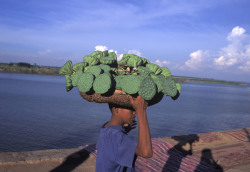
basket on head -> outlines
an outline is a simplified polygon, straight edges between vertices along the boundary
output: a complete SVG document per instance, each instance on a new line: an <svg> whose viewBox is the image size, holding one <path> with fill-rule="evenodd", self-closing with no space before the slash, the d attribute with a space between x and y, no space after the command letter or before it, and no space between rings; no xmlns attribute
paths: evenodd
<svg viewBox="0 0 250 172"><path fill-rule="evenodd" d="M104 95L95 93L89 94L87 94L83 92L79 92L82 98L86 100L86 101L98 103L109 103L116 104L122 106L128 107L132 107L129 97L129 94L126 93L121 90L115 90L113 94L111 95ZM148 105L150 106L155 104L161 101L163 97L163 94L157 94L149 103Z"/></svg>

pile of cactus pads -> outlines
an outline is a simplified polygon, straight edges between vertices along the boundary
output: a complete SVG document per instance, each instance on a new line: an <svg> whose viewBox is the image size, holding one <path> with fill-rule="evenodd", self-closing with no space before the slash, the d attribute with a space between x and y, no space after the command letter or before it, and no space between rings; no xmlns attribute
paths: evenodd
<svg viewBox="0 0 250 172"><path fill-rule="evenodd" d="M130 107L128 95L136 96L139 95L149 102L149 106L155 104L161 101L164 95L168 96L175 100L179 97L181 89L181 85L173 80L170 71L167 67L161 67L152 63L145 58L132 54L124 54L121 60L117 62L117 56L115 52L101 51L95 51L89 55L83 57L83 62L73 65L69 59L60 70L59 74L65 75L66 83L66 90L69 91L74 87L78 87L80 94L85 100L100 103L113 103Z"/></svg>

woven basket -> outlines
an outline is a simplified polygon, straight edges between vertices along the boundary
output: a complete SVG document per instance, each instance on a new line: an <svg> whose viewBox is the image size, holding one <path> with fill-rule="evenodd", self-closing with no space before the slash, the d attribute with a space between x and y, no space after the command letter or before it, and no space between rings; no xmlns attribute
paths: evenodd
<svg viewBox="0 0 250 172"><path fill-rule="evenodd" d="M109 103L116 104L122 106L128 107L132 107L131 102L130 104L129 94L126 93L121 90L115 90L113 94L111 95L104 95L95 93L89 94L87 94L83 92L79 92L82 98L86 100L86 101L100 103ZM153 105L161 101L163 97L163 94L158 93L150 102L149 100L149 106Z"/></svg>

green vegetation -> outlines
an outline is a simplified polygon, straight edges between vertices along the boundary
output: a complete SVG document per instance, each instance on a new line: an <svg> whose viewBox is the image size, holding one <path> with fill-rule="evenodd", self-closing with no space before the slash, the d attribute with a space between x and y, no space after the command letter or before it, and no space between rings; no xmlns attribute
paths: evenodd
<svg viewBox="0 0 250 172"><path fill-rule="evenodd" d="M83 71L84 69L84 67L88 66L88 64L84 62L82 62L75 64L73 67L73 71L75 71L75 72L79 70Z"/></svg>
<svg viewBox="0 0 250 172"><path fill-rule="evenodd" d="M48 75L60 75L59 72L60 68L58 67L42 66L32 65L28 65L31 67L19 65L19 63L14 63L10 62L12 63L0 63L0 72L11 73L20 73L31 74Z"/></svg>
<svg viewBox="0 0 250 172"><path fill-rule="evenodd" d="M156 83L157 89L157 93L158 93L162 92L163 88L161 80L157 77L156 78L152 77L154 81L155 85Z"/></svg>
<svg viewBox="0 0 250 172"><path fill-rule="evenodd" d="M113 57L108 56L106 57L101 57L100 60L101 63L104 64L113 66L116 62L116 59Z"/></svg>
<svg viewBox="0 0 250 172"><path fill-rule="evenodd" d="M142 60L139 56L131 54L130 54L126 64L128 67L137 67L143 65L143 61Z"/></svg>
<svg viewBox="0 0 250 172"><path fill-rule="evenodd" d="M102 73L103 73L103 70L99 67L101 66L90 66L90 67L86 69L87 70L83 72L87 72L92 74L96 77Z"/></svg>
<svg viewBox="0 0 250 172"><path fill-rule="evenodd" d="M67 92L71 90L73 87L71 77L71 75L65 75L66 85L66 90Z"/></svg>
<svg viewBox="0 0 250 172"><path fill-rule="evenodd" d="M123 55L122 59L119 61L118 60L118 65L122 66L126 64L129 57L130 56Z"/></svg>
<svg viewBox="0 0 250 172"><path fill-rule="evenodd" d="M177 89L175 81L171 78L169 77L161 77L160 80L161 80L163 89L162 92L166 95L171 97L175 97L177 93Z"/></svg>
<svg viewBox="0 0 250 172"><path fill-rule="evenodd" d="M181 93L181 84L177 83L176 86L179 93Z"/></svg>
<svg viewBox="0 0 250 172"><path fill-rule="evenodd" d="M152 71L157 75L161 74L162 70L161 69L158 65L150 63L151 64L146 64L146 67L150 69Z"/></svg>
<svg viewBox="0 0 250 172"><path fill-rule="evenodd" d="M114 78L115 79L116 85L115 84L116 89L122 90L121 83L122 78L126 76L124 75L119 75Z"/></svg>
<svg viewBox="0 0 250 172"><path fill-rule="evenodd" d="M148 68L143 66L140 66L136 69L140 72L138 73L143 73L147 75L149 75L154 72Z"/></svg>
<svg viewBox="0 0 250 172"><path fill-rule="evenodd" d="M162 73L161 74L167 77L171 77L171 73L169 69L168 68L164 66L165 67L161 67Z"/></svg>
<svg viewBox="0 0 250 172"><path fill-rule="evenodd" d="M92 56L86 55L88 56L84 56L83 61L84 62L88 64L90 66L96 65L100 63L98 62L100 62L98 58L94 56Z"/></svg>
<svg viewBox="0 0 250 172"><path fill-rule="evenodd" d="M117 55L113 52L102 52L98 51L90 54L91 55L84 56L83 61L72 66L72 62L70 60L66 62L60 70L59 74L64 74L66 79L66 90L69 91L71 90L73 86L77 86L79 91L89 94L95 93L109 95L114 93L115 89L119 89L128 94L133 95L137 94L141 95L144 99L149 101L153 101L157 99L161 100L163 94L170 97L175 101L181 93L177 91L176 83L170 74L170 71L166 68L164 71L166 76L162 75L161 76L162 70L158 65L150 63L147 59L138 56L133 54L125 54L122 59L121 62L117 62Z"/></svg>
<svg viewBox="0 0 250 172"><path fill-rule="evenodd" d="M124 78L123 76L120 82L120 84L122 91L123 91L129 94L134 94L138 93L141 82L141 80L135 75L124 75Z"/></svg>
<svg viewBox="0 0 250 172"><path fill-rule="evenodd" d="M32 66L28 63L22 62L17 63L17 66L26 67L30 68Z"/></svg>
<svg viewBox="0 0 250 172"><path fill-rule="evenodd" d="M112 66L116 65L117 61L117 57L115 53L113 52L107 54L106 53L102 55L106 55L101 57L100 58L100 63L106 65Z"/></svg>
<svg viewBox="0 0 250 172"><path fill-rule="evenodd" d="M111 88L112 86L112 82L111 75L108 73L102 73L104 74L99 74L101 75L97 76L94 82L93 87L94 91L99 94L104 94L108 92Z"/></svg>
<svg viewBox="0 0 250 172"><path fill-rule="evenodd" d="M70 60L66 62L61 69L60 68L59 74L64 75L71 75L73 71L72 60L71 62Z"/></svg>
<svg viewBox="0 0 250 172"><path fill-rule="evenodd" d="M75 88L76 85L77 87L78 81L80 77L83 73L83 71L81 70L77 70L79 71L76 71L74 75L73 74L71 78L72 80L72 84Z"/></svg>
<svg viewBox="0 0 250 172"><path fill-rule="evenodd" d="M110 72L111 71L111 67L109 65L101 64L99 65L101 69L105 72Z"/></svg>
<svg viewBox="0 0 250 172"><path fill-rule="evenodd" d="M176 81L174 82L183 83L193 82L204 83L220 84L229 85L248 85L247 83L239 82L228 81L222 80L218 80L206 78L189 77L183 76L172 76L172 78Z"/></svg>
<svg viewBox="0 0 250 172"><path fill-rule="evenodd" d="M146 100L150 100L155 96L156 92L156 85L154 81L151 77L145 77L141 82L138 94L141 95L142 98Z"/></svg>
<svg viewBox="0 0 250 172"><path fill-rule="evenodd" d="M87 92L91 91L91 90L93 86L94 79L94 75L90 73L85 72L87 73L82 73L79 77L79 79L77 83L77 88L78 86L79 91L83 92Z"/></svg>

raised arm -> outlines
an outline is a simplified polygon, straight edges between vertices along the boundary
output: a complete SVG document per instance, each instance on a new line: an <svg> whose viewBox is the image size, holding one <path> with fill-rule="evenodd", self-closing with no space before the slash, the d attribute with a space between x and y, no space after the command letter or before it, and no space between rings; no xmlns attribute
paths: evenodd
<svg viewBox="0 0 250 172"><path fill-rule="evenodd" d="M141 96L136 97L138 98L132 98L130 95L130 100L132 105L135 110L137 116L138 124L138 144L136 148L136 155L140 156L144 158L151 158L153 154L152 147L152 145L150 133L147 118L146 111L147 105L148 107L148 102L144 100Z"/></svg>

